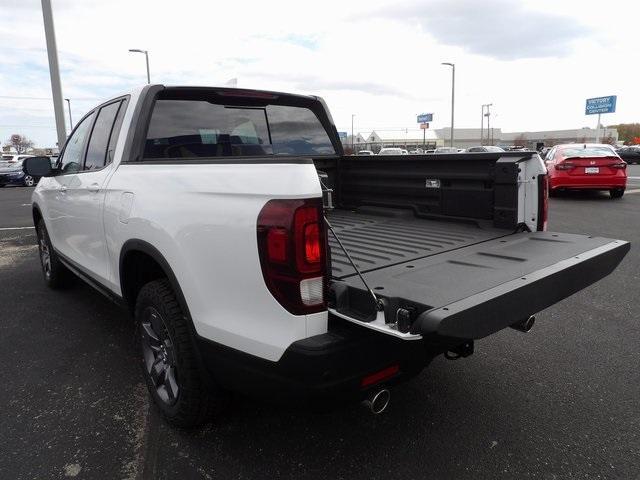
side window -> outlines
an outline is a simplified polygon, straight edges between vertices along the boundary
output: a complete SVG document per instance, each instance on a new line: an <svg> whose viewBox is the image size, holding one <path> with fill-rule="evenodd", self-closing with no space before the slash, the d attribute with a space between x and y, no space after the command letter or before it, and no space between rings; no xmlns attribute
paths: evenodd
<svg viewBox="0 0 640 480"><path fill-rule="evenodd" d="M101 108L98 113L88 144L84 168L86 170L93 170L102 168L106 165L107 148L116 116L122 102L115 102Z"/></svg>
<svg viewBox="0 0 640 480"><path fill-rule="evenodd" d="M60 171L63 173L71 173L79 171L82 165L82 155L84 145L94 118L95 112L93 112L82 120L66 143L60 163Z"/></svg>

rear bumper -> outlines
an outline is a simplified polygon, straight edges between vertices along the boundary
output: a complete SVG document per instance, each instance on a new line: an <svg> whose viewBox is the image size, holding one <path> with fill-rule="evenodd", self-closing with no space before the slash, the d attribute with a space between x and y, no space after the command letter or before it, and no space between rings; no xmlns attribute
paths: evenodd
<svg viewBox="0 0 640 480"><path fill-rule="evenodd" d="M571 175L564 173L560 174L556 173L549 178L550 186L551 189L565 188L570 189L602 189L604 190L612 188L626 188L627 178L622 171L621 174L611 175Z"/></svg>
<svg viewBox="0 0 640 480"><path fill-rule="evenodd" d="M204 365L217 384L224 388L276 403L299 406L325 407L344 402L362 400L373 389L398 383L416 375L436 356L448 349L442 346L428 348L423 341L404 341L357 326L351 325L341 319L331 318L329 332L294 342L285 352L279 361L273 362L249 355L202 338L198 339L199 349ZM399 365L399 373L381 382L362 388L361 383L363 378L393 365Z"/></svg>

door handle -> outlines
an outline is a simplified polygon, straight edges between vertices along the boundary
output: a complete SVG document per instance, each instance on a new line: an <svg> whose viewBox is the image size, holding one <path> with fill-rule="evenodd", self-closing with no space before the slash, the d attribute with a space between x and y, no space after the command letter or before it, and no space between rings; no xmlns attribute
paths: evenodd
<svg viewBox="0 0 640 480"><path fill-rule="evenodd" d="M92 184L86 187L88 191L93 192L98 192L100 189L100 185L97 183L92 183Z"/></svg>

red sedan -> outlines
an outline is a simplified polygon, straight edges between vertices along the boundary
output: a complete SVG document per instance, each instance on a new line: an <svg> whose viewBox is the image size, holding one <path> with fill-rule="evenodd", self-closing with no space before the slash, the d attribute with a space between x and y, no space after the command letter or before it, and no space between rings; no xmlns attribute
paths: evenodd
<svg viewBox="0 0 640 480"><path fill-rule="evenodd" d="M549 173L549 190L550 194L566 189L579 189L608 190L612 198L621 198L624 193L627 181L626 164L609 144L567 144L554 146L544 159Z"/></svg>

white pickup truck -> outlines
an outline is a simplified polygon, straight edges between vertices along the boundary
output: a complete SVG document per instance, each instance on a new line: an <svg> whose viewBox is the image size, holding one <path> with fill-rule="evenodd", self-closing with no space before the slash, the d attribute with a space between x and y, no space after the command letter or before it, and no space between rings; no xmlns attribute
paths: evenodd
<svg viewBox="0 0 640 480"><path fill-rule="evenodd" d="M72 272L128 309L136 320L142 368L151 396L168 422L186 427L206 421L230 389L297 404L368 399L373 411L381 412L389 401L389 387L418 373L438 354L453 358L471 355L474 341L509 326L522 330L532 328L532 315L610 274L630 248L626 241L546 231L546 170L536 152L516 152L379 156L345 156L326 104L318 97L242 89L148 86L98 105L75 126L54 168L43 156L25 159L25 172L42 178L33 194L33 212L45 282L54 289L66 285Z"/></svg>

